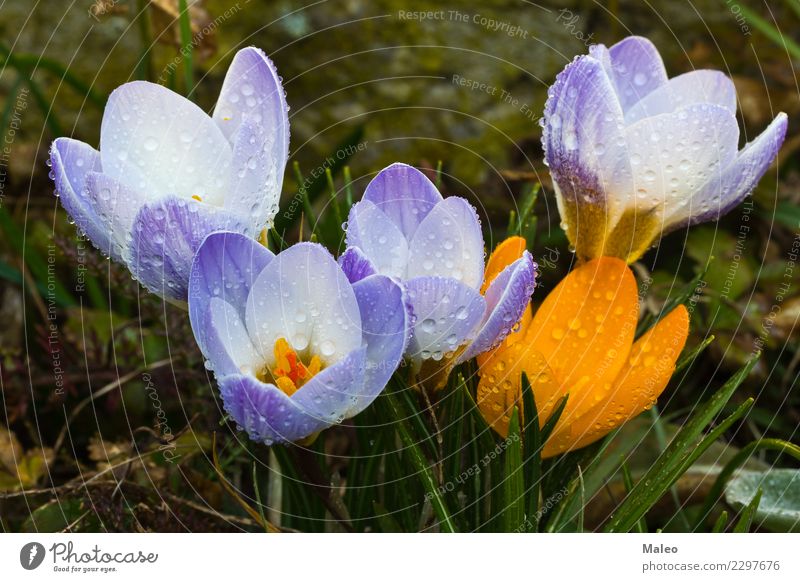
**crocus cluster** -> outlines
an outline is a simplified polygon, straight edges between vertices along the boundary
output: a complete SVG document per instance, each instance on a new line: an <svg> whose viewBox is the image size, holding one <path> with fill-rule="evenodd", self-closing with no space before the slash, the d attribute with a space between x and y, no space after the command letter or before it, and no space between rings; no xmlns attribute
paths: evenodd
<svg viewBox="0 0 800 582"><path fill-rule="evenodd" d="M781 112L761 135L738 151L739 129L736 117L736 94L732 80L719 71L697 70L668 79L660 54L648 39L630 36L610 48L600 45L592 46L588 55L578 57L562 71L549 91L544 114L543 146L554 184L563 227L579 259L586 260L606 255L634 262L664 234L683 227L719 218L738 204L750 193L776 156L786 134L787 116Z"/></svg>
<svg viewBox="0 0 800 582"><path fill-rule="evenodd" d="M126 265L134 277L154 293L187 307L195 338L218 383L225 411L253 439L267 444L301 442L369 407L404 360L413 386L435 390L444 387L454 366L476 358L479 366L478 407L497 433L507 435L511 411L520 406L521 375L530 378L540 422L544 423L565 395L568 403L542 453L547 457L587 445L652 405L667 384L688 334L688 312L681 306L664 315L655 326L634 342L639 310L636 280L628 267L666 231L721 216L748 195L775 157L787 129L783 113L758 137L739 151L735 93L730 79L716 71L696 71L668 80L658 52L649 41L633 36L609 48L598 45L566 67L551 88L545 110L543 141L565 230L581 262L534 311L530 303L538 270L522 237L503 241L484 265L484 241L478 216L470 202L457 196L444 198L422 171L397 163L378 173L347 217L345 250L337 259L317 242L298 243L274 254L262 243L276 213L288 151L289 129L285 96L275 68L262 51L248 47L235 55L212 115L162 86L141 82L127 83L111 94L103 119L99 151L77 140L58 138L50 150L53 178L67 213L102 252Z"/></svg>

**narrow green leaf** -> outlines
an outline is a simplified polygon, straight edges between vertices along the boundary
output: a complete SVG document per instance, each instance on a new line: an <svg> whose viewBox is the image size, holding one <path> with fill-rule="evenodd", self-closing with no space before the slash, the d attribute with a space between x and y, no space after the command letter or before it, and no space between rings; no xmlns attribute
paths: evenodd
<svg viewBox="0 0 800 582"><path fill-rule="evenodd" d="M715 523L712 530L712 533L722 533L725 529L727 525L728 519L728 511L722 511Z"/></svg>
<svg viewBox="0 0 800 582"><path fill-rule="evenodd" d="M416 440L412 435L409 425L409 421L403 413L403 407L396 393L390 387L385 390L381 397L385 399L397 431L405 450L408 454L416 470L416 474L420 479L443 531L450 532L456 532L454 524L429 462L424 455Z"/></svg>
<svg viewBox="0 0 800 582"><path fill-rule="evenodd" d="M185 92L187 98L191 98L194 89L193 70L193 41L191 29L191 21L188 7L187 0L179 0L179 23L181 47L181 55L183 58L183 65Z"/></svg>
<svg viewBox="0 0 800 582"><path fill-rule="evenodd" d="M523 425L523 450L524 454L523 463L526 480L527 510L527 522L530 526L530 531L537 531L539 519L539 499L541 490L542 474L542 464L541 453L543 446L543 441L540 430L538 413L533 392L527 374L523 372L521 378L522 393L523 419L527 418Z"/></svg>
<svg viewBox="0 0 800 582"><path fill-rule="evenodd" d="M750 502L743 510L738 521L734 527L733 533L747 533L750 529L754 517L760 502L762 494L762 490L760 487Z"/></svg>
<svg viewBox="0 0 800 582"><path fill-rule="evenodd" d="M634 487L633 480L628 467L627 463L623 462L622 465L622 471L623 481L627 494L630 494ZM644 516L636 522L636 531L639 533L647 533L647 525Z"/></svg>
<svg viewBox="0 0 800 582"><path fill-rule="evenodd" d="M739 5L741 13L754 27L777 45L785 47L788 52L796 59L800 59L800 46L789 36L782 33L769 22L743 4Z"/></svg>
<svg viewBox="0 0 800 582"><path fill-rule="evenodd" d="M676 435L670 444L641 479L619 507L606 526L607 532L629 531L636 523L690 465L711 443L710 437L719 433L721 427L727 427L750 408L751 402L741 406L703 440L698 444L697 442L703 430L720 412L734 392L747 376L757 361L760 354L756 354L705 403L696 412Z"/></svg>
<svg viewBox="0 0 800 582"><path fill-rule="evenodd" d="M508 436L505 442L504 465L505 470L504 481L504 490L505 506L503 514L503 528L505 532L521 532L525 525L525 486L522 462L522 443L520 435L520 413L518 408L514 406L511 413Z"/></svg>
<svg viewBox="0 0 800 582"><path fill-rule="evenodd" d="M681 354L676 364L673 375L693 364L696 359L715 339L715 335L710 335L701 342L701 343L689 351Z"/></svg>

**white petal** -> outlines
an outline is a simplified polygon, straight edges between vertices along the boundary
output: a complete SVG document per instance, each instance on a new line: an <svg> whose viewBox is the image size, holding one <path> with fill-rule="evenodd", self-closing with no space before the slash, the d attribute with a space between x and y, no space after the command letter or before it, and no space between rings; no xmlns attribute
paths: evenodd
<svg viewBox="0 0 800 582"><path fill-rule="evenodd" d="M416 230L410 245L408 272L408 278L437 276L455 279L475 289L479 289L483 281L484 256L483 239L477 215L474 209L464 198L450 197L437 204L420 224Z"/></svg>
<svg viewBox="0 0 800 582"><path fill-rule="evenodd" d="M687 203L692 193L702 186L714 172L728 165L737 153L738 127L735 119L726 108L715 105L700 104L686 107L675 112L646 118L627 128L627 138L634 178L634 189L627 202L628 207L635 206L638 211L646 211L666 204L668 210Z"/></svg>
<svg viewBox="0 0 800 582"><path fill-rule="evenodd" d="M196 105L166 88L148 82L138 81L123 85L111 94L104 115L101 130L101 154L103 171L120 182L139 187L131 181L131 165L145 176L158 195L173 194L187 198L197 196L207 203L221 206L227 186L232 153L229 143L215 123Z"/></svg>
<svg viewBox="0 0 800 582"><path fill-rule="evenodd" d="M736 115L736 94L735 87L730 78L720 71L708 70L696 70L674 77L667 83L646 96L629 109L625 114L626 123L631 124L643 118L665 113L669 113L692 104L707 103L721 106L728 110L732 115Z"/></svg>
<svg viewBox="0 0 800 582"><path fill-rule="evenodd" d="M250 336L268 365L274 364L274 346L276 339L285 338L305 360L317 354L327 366L340 360L362 344L362 336L360 311L351 285L331 255L320 245L313 243L299 243L283 251L265 267L254 283L247 301L246 320Z"/></svg>

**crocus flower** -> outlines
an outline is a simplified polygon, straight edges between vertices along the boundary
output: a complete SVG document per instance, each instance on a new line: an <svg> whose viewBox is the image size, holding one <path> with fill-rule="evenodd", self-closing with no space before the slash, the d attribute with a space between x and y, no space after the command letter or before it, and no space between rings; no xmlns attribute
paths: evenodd
<svg viewBox="0 0 800 582"><path fill-rule="evenodd" d="M484 286L484 249L480 224L475 210L465 199L458 197L443 199L434 185L423 173L405 164L394 164L381 171L369 184L362 200L351 209L346 227L347 249L339 261L352 282L370 273L379 273L402 281L407 290L413 317L412 336L405 353L421 383L437 389L443 385L452 367L494 347L505 338L521 318L534 288L536 267L529 253L525 252L497 276L491 285Z"/></svg>
<svg viewBox="0 0 800 582"><path fill-rule="evenodd" d="M299 243L275 255L257 242L241 234L221 232L209 235L201 244L192 264L189 288L189 314L195 337L217 379L225 410L252 439L267 444L299 441L360 412L382 391L401 359L408 337L409 316L403 288L388 277L373 274L351 284L331 254L317 243Z"/></svg>
<svg viewBox="0 0 800 582"><path fill-rule="evenodd" d="M553 180L563 227L580 260L606 255L619 257L633 263L664 234L683 227L719 218L737 205L753 190L776 156L786 134L787 116L781 112L761 135L738 151L739 130L736 118L736 94L732 80L717 70L697 70L669 79L658 51L648 39L630 36L610 48L600 45L592 46L588 55L578 57L559 74L554 85L549 89L544 116L543 147Z"/></svg>
<svg viewBox="0 0 800 582"><path fill-rule="evenodd" d="M479 359L478 406L484 417L501 436L507 436L510 417L515 405L521 408L521 375L524 371L530 380L541 425L547 421L557 402L568 394L567 404L543 451L545 457L586 446L652 406L669 381L688 334L688 312L682 304L660 319L656 325L634 342L639 310L636 280L626 263L618 258L603 257L584 263L575 269L552 290L531 319L522 319L520 332L489 354Z"/></svg>
<svg viewBox="0 0 800 582"><path fill-rule="evenodd" d="M190 101L160 85L139 81L124 84L110 95L101 124L100 152L80 141L60 137L52 145L50 157L56 189L66 211L99 250L128 267L134 277L155 294L185 302L192 255L208 233L224 229L254 236L271 223L276 212L288 152L289 128L285 95L275 68L261 50L252 47L238 51L228 71L212 117Z"/></svg>

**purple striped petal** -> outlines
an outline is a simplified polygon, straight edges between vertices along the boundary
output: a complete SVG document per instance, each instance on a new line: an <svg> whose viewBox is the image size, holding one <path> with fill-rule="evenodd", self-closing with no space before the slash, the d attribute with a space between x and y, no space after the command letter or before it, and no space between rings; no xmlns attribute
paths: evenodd
<svg viewBox="0 0 800 582"><path fill-rule="evenodd" d="M296 352L309 352L320 356L323 364L330 365L362 345L360 312L352 286L328 251L317 243L298 243L279 253L260 273L253 284L246 304L246 323L254 344L258 347L265 362L270 366L274 361L274 344L280 338L286 339Z"/></svg>
<svg viewBox="0 0 800 582"><path fill-rule="evenodd" d="M399 229L407 240L411 240L417 228L436 204L442 201L441 195L433 184L422 172L411 166L400 163L395 163L382 170L368 185L364 195L364 200L368 200L381 209Z"/></svg>
<svg viewBox="0 0 800 582"><path fill-rule="evenodd" d="M581 57L570 64L558 76L545 105L543 141L546 159L561 196L578 205L589 204L607 208L613 216L621 213L621 201L616 199L618 193L632 192L633 188L629 155L624 134L623 114L615 92L600 62L590 57Z"/></svg>
<svg viewBox="0 0 800 582"><path fill-rule="evenodd" d="M721 217L741 202L755 187L775 159L786 135L788 120L786 114L780 113L766 129L756 139L749 143L739 152L734 161L721 171L716 171L710 180L692 196L690 203L669 216L670 230L681 228L687 224L694 225Z"/></svg>
<svg viewBox="0 0 800 582"><path fill-rule="evenodd" d="M121 86L110 95L103 117L100 144L103 172L120 182L137 187L139 183L132 181L130 167L141 169L156 194L163 195L197 196L207 203L222 206L227 186L232 153L231 146L216 124L197 105L164 87L143 81L135 81Z"/></svg>
<svg viewBox="0 0 800 582"><path fill-rule="evenodd" d="M452 278L476 289L480 288L483 281L484 259L483 239L479 221L475 210L465 199L458 197L449 197L435 206L416 230L410 245L407 274L407 278L436 276Z"/></svg>
<svg viewBox="0 0 800 582"><path fill-rule="evenodd" d="M651 41L643 37L631 36L612 46L609 50L613 80L623 111L626 111L641 99L655 90L667 83L668 79L662 59L658 51Z"/></svg>
<svg viewBox="0 0 800 582"><path fill-rule="evenodd" d="M288 108L281 80L273 63L262 50L255 47L248 47L237 52L227 72L212 118L232 145L237 141L236 135L245 119L260 126L270 134L268 148L271 156L282 174L288 157L289 143L289 131ZM277 178L281 181L282 175Z"/></svg>
<svg viewBox="0 0 800 582"><path fill-rule="evenodd" d="M377 273L376 269L363 253L358 247L348 247L345 251L339 258L337 262L351 283L355 283L369 276Z"/></svg>
<svg viewBox="0 0 800 582"><path fill-rule="evenodd" d="M134 222L129 268L134 276L151 291L161 296L182 301L187 299L190 269L195 252L207 235L213 232L226 230L241 232L247 229L238 217L218 208L191 200L171 196L143 205Z"/></svg>
<svg viewBox="0 0 800 582"><path fill-rule="evenodd" d="M123 259L112 244L108 233L89 200L86 185L86 177L89 171L101 171L100 153L82 142L68 138L58 138L53 143L50 153L50 159L56 191L64 208L78 227L100 251L119 261Z"/></svg>
<svg viewBox="0 0 800 582"><path fill-rule="evenodd" d="M350 411L354 415L367 407L384 388L400 362L406 347L410 332L409 326L411 317L404 289L388 277L380 275L372 275L358 281L353 287L358 302L361 315L363 337L366 344L366 361L365 380L362 392L358 394L358 400Z"/></svg>
<svg viewBox="0 0 800 582"><path fill-rule="evenodd" d="M230 232L219 232L208 235L202 242L193 258L189 279L188 298L190 320L201 350L206 353L203 329L203 316L212 300L220 300L231 305L243 322L246 303L252 285L256 278L275 256L262 245L242 234Z"/></svg>
<svg viewBox="0 0 800 582"><path fill-rule="evenodd" d="M438 277L419 277L406 282L409 303L414 316L413 333L405 354L419 366L427 358L441 359L444 355L455 351L466 342L474 338L475 332L485 312L486 302L479 292L469 286L450 278Z"/></svg>
<svg viewBox="0 0 800 582"><path fill-rule="evenodd" d="M358 247L366 258L372 263L378 273L403 279L406 275L406 270L408 259L408 243L405 237L398 227L390 220L388 216L369 200L362 200L353 206L349 214L346 235L346 246Z"/></svg>
<svg viewBox="0 0 800 582"><path fill-rule="evenodd" d="M363 384L365 349L361 348L334 365L324 369L291 397L272 385L263 383L249 375L231 375L220 378L219 383L225 409L252 440L268 444L293 442L307 437L343 420L354 403L353 394L357 394Z"/></svg>
<svg viewBox="0 0 800 582"><path fill-rule="evenodd" d="M459 364L495 347L506 338L522 316L529 302L535 286L536 271L537 267L529 253L525 251L520 259L509 265L494 279L485 293L486 311L483 323L474 340L459 358Z"/></svg>
<svg viewBox="0 0 800 582"><path fill-rule="evenodd" d="M130 244L131 240L133 223L140 208L145 201L145 196L138 191L123 184L104 174L89 171L86 178L86 186L88 199L102 226L109 239L112 250L112 256L117 256L127 263L131 256Z"/></svg>
<svg viewBox="0 0 800 582"><path fill-rule="evenodd" d="M732 80L722 72L711 70L695 70L670 79L668 83L653 91L625 112L625 119L627 124L631 124L643 118L666 113L670 113L686 106L703 103L717 105L727 110L732 116L736 116L736 91Z"/></svg>

